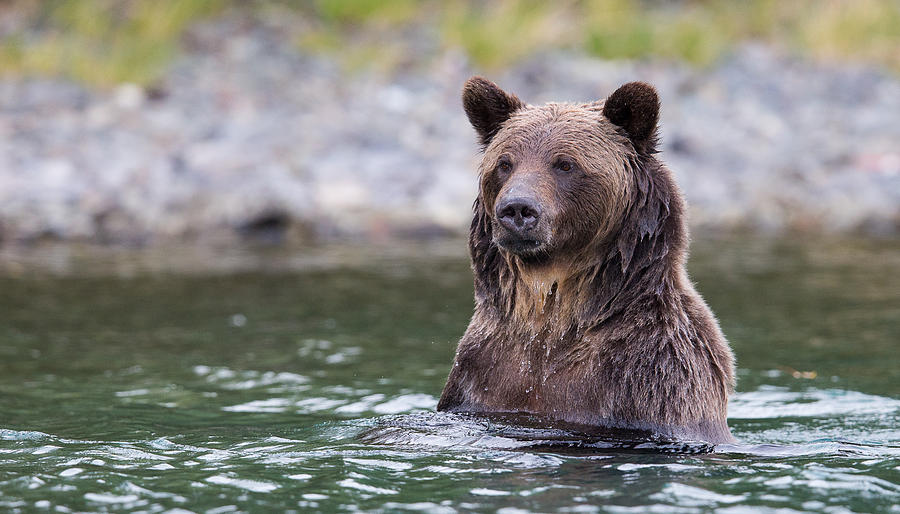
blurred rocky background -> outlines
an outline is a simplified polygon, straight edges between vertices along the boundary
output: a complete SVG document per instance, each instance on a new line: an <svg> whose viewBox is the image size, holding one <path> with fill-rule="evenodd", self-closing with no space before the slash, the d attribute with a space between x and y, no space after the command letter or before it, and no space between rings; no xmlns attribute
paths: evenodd
<svg viewBox="0 0 900 514"><path fill-rule="evenodd" d="M557 2L502 0L493 2L384 0L283 2L223 0L0 0L0 244L53 240L142 245L174 240L267 240L428 238L466 233L476 187L477 144L459 103L460 87L470 74L484 74L528 102L596 100L631 79L654 83L662 96L662 157L675 172L687 198L695 234L725 232L878 234L892 237L900 233L900 1L886 0L777 2L576 0Z"/></svg>

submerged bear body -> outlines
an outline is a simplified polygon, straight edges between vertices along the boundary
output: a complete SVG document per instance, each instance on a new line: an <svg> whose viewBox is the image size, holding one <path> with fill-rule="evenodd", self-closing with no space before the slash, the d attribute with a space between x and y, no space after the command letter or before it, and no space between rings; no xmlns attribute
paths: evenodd
<svg viewBox="0 0 900 514"><path fill-rule="evenodd" d="M479 170L480 187L469 239L475 282L476 311L462 340L437 409L459 412L505 412L528 413L580 425L647 430L662 436L719 443L732 440L726 421L728 396L734 387L733 357L714 317L688 279L685 269L687 242L683 201L670 173L655 156L658 101L655 91L644 83L625 84L605 101L587 104L552 104L529 107L485 79L473 78L466 85L463 97L465 109L486 150Z"/></svg>

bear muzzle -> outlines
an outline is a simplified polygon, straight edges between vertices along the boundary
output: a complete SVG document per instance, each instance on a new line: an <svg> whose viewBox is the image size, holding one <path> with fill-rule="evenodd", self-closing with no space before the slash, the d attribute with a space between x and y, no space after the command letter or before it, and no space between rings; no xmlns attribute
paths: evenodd
<svg viewBox="0 0 900 514"><path fill-rule="evenodd" d="M497 205L495 211L495 219L499 227L495 234L495 242L502 248L513 253L522 255L535 253L542 250L546 244L546 238L541 224L542 216L542 209L540 205L535 199L524 196L505 196Z"/></svg>

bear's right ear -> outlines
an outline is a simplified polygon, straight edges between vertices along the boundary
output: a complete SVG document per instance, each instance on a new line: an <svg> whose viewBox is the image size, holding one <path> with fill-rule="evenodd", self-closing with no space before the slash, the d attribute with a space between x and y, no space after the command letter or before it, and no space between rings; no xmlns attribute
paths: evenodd
<svg viewBox="0 0 900 514"><path fill-rule="evenodd" d="M462 98L464 108L470 122L477 132L483 146L487 147L500 128L502 124L508 120L513 113L525 105L514 95L505 92L492 82L481 77L476 76L469 79L464 86Z"/></svg>

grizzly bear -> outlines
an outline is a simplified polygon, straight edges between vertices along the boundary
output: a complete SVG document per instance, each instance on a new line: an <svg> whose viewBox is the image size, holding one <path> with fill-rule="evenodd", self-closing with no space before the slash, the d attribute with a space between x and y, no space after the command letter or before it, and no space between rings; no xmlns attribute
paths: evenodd
<svg viewBox="0 0 900 514"><path fill-rule="evenodd" d="M653 86L639 82L626 83L602 102L527 105L482 77L469 78L463 90L463 107L484 148L479 173L480 185L468 242L474 276L475 313L458 346L454 362L437 407L439 411L482 413L521 413L580 426L636 430L664 438L719 443L734 441L726 422L728 398L734 387L734 358L716 319L687 276L685 264L688 242L684 201L670 171L656 156L659 98Z"/></svg>

